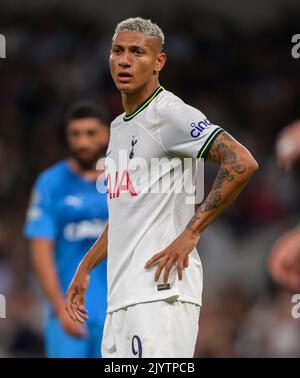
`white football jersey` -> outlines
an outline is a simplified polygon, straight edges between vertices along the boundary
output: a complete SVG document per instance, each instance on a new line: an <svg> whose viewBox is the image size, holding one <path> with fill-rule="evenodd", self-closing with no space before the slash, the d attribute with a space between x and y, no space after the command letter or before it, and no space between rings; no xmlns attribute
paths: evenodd
<svg viewBox="0 0 300 378"><path fill-rule="evenodd" d="M109 218L108 245L108 313L135 304L166 299L183 301L201 305L203 275L201 262L196 249L189 254L189 267L184 270L183 280L179 281L175 266L170 272L168 284L163 286L163 271L158 282L153 281L157 265L147 270L143 266L155 254L163 250L180 235L195 212L195 204L187 204L185 191L179 190L182 177L174 168L178 162L191 158L192 167L187 174L193 183L195 179L197 158L205 157L210 145L222 129L216 125L212 125L200 111L186 104L179 98L161 86L133 113L120 115L111 123L111 134L105 162L105 173L107 181Z"/></svg>

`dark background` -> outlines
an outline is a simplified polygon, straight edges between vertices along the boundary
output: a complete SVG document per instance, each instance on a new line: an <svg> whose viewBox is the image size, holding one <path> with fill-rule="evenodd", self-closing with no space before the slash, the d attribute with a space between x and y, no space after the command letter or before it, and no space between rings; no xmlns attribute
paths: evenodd
<svg viewBox="0 0 300 378"><path fill-rule="evenodd" d="M204 267L204 304L201 320L201 355L209 357L273 357L300 356L300 321L291 317L292 294L276 287L268 276L266 262L273 242L285 231L297 224L299 211L298 168L286 175L277 169L274 156L274 143L279 132L285 125L300 117L300 61L291 56L291 37L300 31L300 3L296 1L254 1L248 2L226 1L151 1L147 6L139 1L19 1L2 0L0 4L0 33L6 37L7 49L6 58L0 60L0 291L7 299L7 319L0 319L0 357L43 357L42 329L43 321L43 300L29 262L28 247L21 234L31 187L39 172L65 156L67 152L64 140L63 117L65 110L75 101L83 99L95 100L105 107L112 119L122 111L119 94L115 88L109 74L107 61L111 39L116 23L130 16L150 17L165 31L168 62L161 76L161 84L190 104L200 109L213 122L223 127L249 148L260 164L260 169L235 204L205 231L198 248ZM206 182L207 190L215 172L215 168L206 164Z"/></svg>

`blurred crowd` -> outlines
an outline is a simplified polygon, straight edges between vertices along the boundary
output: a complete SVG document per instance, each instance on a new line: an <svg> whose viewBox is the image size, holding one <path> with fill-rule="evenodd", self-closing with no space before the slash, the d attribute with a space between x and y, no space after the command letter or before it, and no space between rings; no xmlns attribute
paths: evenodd
<svg viewBox="0 0 300 378"><path fill-rule="evenodd" d="M167 66L161 76L162 85L205 113L210 121L221 126L248 147L260 164L260 169L235 204L222 215L202 236L198 248L204 267L204 294L200 325L201 339L201 355L207 357L300 357L300 321L291 317L291 294L277 287L271 280L267 271L267 258L273 243L283 232L299 222L300 204L298 189L299 166L290 174L280 172L274 160L274 143L279 130L300 116L300 62L291 57L291 38L297 28L300 12L282 12L280 23L247 32L238 28L223 17L194 9L174 9L170 23L161 25L166 35ZM79 14L63 11L49 11L32 16L28 13L12 14L0 13L0 33L6 36L7 58L0 60L0 210L0 293L7 297L7 319L0 319L0 357L43 357L43 298L30 265L28 247L22 232L31 187L38 173L67 154L64 138L63 120L64 112L74 101L85 99L97 101L105 108L112 119L122 111L120 97L111 80L107 62L114 25L109 29L102 27L101 14L97 23L90 22ZM206 192L217 170L212 164L206 163ZM160 18L140 11L142 17L150 16L159 24Z"/></svg>

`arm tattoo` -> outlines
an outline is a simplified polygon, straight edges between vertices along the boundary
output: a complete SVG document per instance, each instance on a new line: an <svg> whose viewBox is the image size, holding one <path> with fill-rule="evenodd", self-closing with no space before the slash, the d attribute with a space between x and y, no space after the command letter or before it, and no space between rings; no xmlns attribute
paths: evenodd
<svg viewBox="0 0 300 378"><path fill-rule="evenodd" d="M227 132L224 132L222 135L224 140L231 142L235 141L234 140Z"/></svg>
<svg viewBox="0 0 300 378"><path fill-rule="evenodd" d="M234 178L234 176L229 173L228 169L224 168L220 168L216 177L215 181L213 185L213 189L218 189L222 188L224 180L225 181L232 181Z"/></svg>
<svg viewBox="0 0 300 378"><path fill-rule="evenodd" d="M192 229L194 224L199 221L200 221L201 217L201 213L202 214L211 210L215 209L218 205L222 198L221 193L218 191L212 191L210 194L200 207L199 207L194 215L187 225L187 229Z"/></svg>
<svg viewBox="0 0 300 378"><path fill-rule="evenodd" d="M240 164L236 164L234 167L235 172L239 174L243 174L246 170L246 167L244 165Z"/></svg>
<svg viewBox="0 0 300 378"><path fill-rule="evenodd" d="M234 164L236 161L236 154L232 147L224 143L218 143L216 147L216 153L220 155L221 157L221 161L225 164Z"/></svg>
<svg viewBox="0 0 300 378"><path fill-rule="evenodd" d="M232 164L236 163L236 154L234 145L235 143L234 139L228 134L224 131L216 138L211 147L208 154L208 159L209 159L215 162L220 165L222 163L224 164L222 165L228 164Z"/></svg>
<svg viewBox="0 0 300 378"><path fill-rule="evenodd" d="M221 132L217 137L211 146L207 157L216 163L220 166L215 180L209 195L199 207L190 221L187 226L188 229L192 229L196 223L200 223L203 214L215 209L223 202L223 196L222 191L224 184L235 180L235 174L240 175L244 174L246 170L246 166L239 161L236 152L237 147L236 142L230 135L225 132Z"/></svg>
<svg viewBox="0 0 300 378"><path fill-rule="evenodd" d="M192 218L187 225L186 229L187 228L188 229L192 229L193 225L198 221L200 220L200 216L199 218L197 214L201 213L202 211L199 209L198 209L195 214Z"/></svg>
<svg viewBox="0 0 300 378"><path fill-rule="evenodd" d="M216 208L221 200L222 198L222 196L220 192L218 191L212 191L210 195L208 196L205 206L205 212L209 211Z"/></svg>

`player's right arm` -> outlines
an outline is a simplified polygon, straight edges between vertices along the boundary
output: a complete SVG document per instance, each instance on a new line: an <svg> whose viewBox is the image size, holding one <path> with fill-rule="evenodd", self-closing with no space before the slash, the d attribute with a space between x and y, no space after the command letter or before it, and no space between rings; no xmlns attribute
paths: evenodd
<svg viewBox="0 0 300 378"><path fill-rule="evenodd" d="M67 293L66 309L71 319L77 322L82 323L88 318L87 314L87 310L85 308L85 294L89 284L89 279L91 271L102 261L107 257L108 231L108 223L103 231L101 235L87 253L79 265L75 274L68 288Z"/></svg>

